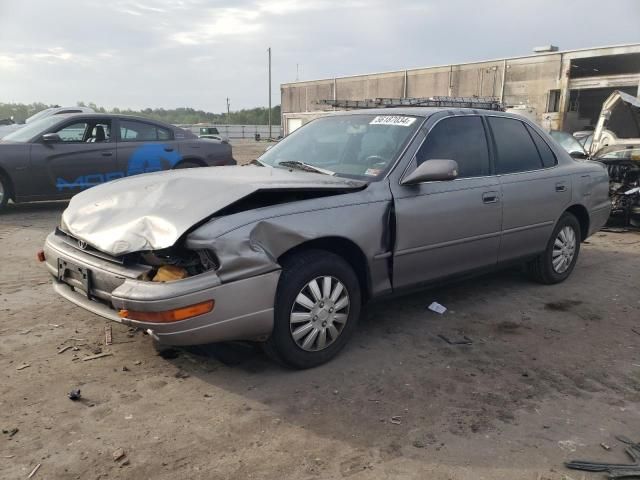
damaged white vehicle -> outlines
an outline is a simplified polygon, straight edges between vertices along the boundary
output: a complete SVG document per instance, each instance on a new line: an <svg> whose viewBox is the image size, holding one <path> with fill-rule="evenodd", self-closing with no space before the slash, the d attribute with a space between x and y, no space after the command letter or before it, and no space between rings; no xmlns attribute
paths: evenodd
<svg viewBox="0 0 640 480"><path fill-rule="evenodd" d="M599 151L606 147L614 145L624 147L628 146L637 147L640 143L640 99L621 91L614 91L603 104L596 127L593 133L593 138L589 150L592 156L597 156Z"/></svg>
<svg viewBox="0 0 640 480"><path fill-rule="evenodd" d="M109 182L75 196L62 216L61 226L48 236L42 257L51 273L55 290L68 300L98 315L147 330L159 342L175 346L234 340L263 341L266 350L287 364L301 369L321 364L336 355L353 333L364 302L449 278L515 263L526 263L534 279L549 284L565 281L576 264L581 242L601 227L609 216L608 177L602 164L576 161L534 124L521 117L500 112L446 108L412 108L342 112L314 120L275 145L253 165L154 173Z"/></svg>

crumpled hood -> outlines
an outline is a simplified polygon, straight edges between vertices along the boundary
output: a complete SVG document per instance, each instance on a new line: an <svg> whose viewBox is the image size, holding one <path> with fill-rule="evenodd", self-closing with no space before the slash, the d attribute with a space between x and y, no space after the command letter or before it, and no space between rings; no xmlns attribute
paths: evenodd
<svg viewBox="0 0 640 480"><path fill-rule="evenodd" d="M138 251L163 249L174 245L178 239L194 225L207 219L223 208L257 191L268 190L344 189L349 190L363 188L365 182L320 174L257 166L228 166L218 167L184 169L140 175L117 180L89 189L73 197L62 216L61 229L101 251L116 256Z"/></svg>

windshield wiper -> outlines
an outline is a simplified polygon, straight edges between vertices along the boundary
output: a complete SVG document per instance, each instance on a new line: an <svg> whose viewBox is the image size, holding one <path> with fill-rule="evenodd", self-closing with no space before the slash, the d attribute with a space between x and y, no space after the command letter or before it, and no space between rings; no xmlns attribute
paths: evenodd
<svg viewBox="0 0 640 480"><path fill-rule="evenodd" d="M277 164L277 166L282 166L299 169L300 170L318 173L329 175L335 175L335 172L298 161L282 161Z"/></svg>

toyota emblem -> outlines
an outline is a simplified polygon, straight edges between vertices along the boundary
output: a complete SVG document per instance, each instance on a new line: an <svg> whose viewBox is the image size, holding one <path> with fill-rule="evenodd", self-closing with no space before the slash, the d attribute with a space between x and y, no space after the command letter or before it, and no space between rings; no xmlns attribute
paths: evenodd
<svg viewBox="0 0 640 480"><path fill-rule="evenodd" d="M85 241L79 240L77 242L78 247L82 250L85 250L87 247L87 243Z"/></svg>

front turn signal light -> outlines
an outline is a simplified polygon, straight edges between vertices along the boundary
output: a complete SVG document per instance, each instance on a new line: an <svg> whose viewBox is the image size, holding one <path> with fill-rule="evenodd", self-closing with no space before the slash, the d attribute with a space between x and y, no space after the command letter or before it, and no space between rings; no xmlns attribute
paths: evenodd
<svg viewBox="0 0 640 480"><path fill-rule="evenodd" d="M153 323L169 323L188 319L193 317L211 312L216 304L213 299L208 301L176 309L158 312L142 311L137 311L125 309L118 310L118 314L120 318Z"/></svg>

